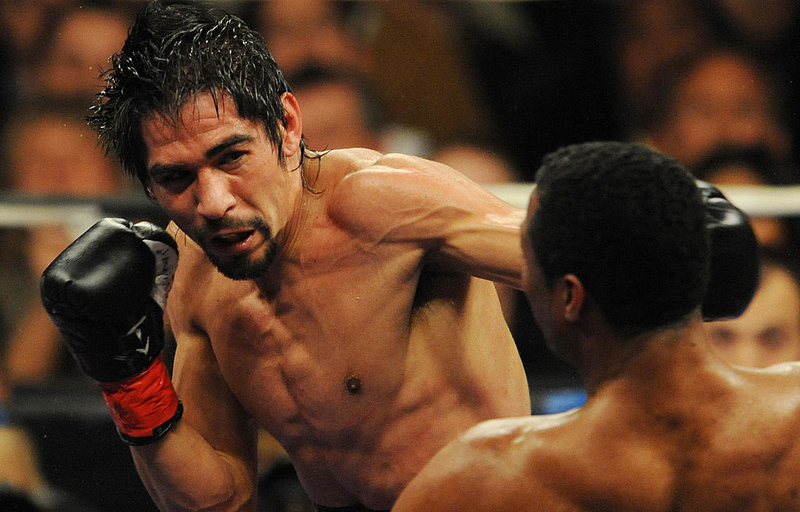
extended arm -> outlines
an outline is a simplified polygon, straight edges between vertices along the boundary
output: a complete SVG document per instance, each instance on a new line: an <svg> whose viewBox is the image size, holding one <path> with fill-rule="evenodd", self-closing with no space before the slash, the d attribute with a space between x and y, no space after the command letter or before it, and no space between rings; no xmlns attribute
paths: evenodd
<svg viewBox="0 0 800 512"><path fill-rule="evenodd" d="M461 272L511 286L519 289L523 262L520 241L520 227L526 212L508 204L456 171L444 165L422 159L400 155L385 155L373 167L348 175L339 186L331 209L335 220L349 225L349 230L362 232L377 243L413 243L425 248L428 265L444 271Z"/></svg>

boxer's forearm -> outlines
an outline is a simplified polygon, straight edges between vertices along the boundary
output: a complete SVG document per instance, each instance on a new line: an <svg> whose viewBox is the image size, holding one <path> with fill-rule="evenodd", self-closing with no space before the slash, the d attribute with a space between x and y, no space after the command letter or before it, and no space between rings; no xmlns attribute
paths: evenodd
<svg viewBox="0 0 800 512"><path fill-rule="evenodd" d="M142 481L156 504L162 512L208 510L254 512L256 504L256 490L255 469L242 460L215 449L187 422L179 422L172 431L157 442L149 445L131 448L133 458Z"/></svg>
<svg viewBox="0 0 800 512"><path fill-rule="evenodd" d="M503 213L476 215L452 222L444 243L432 257L434 265L441 264L443 270L460 270L473 276L489 280L518 289L522 289L521 276L524 261L520 241L520 226L524 216L524 210L514 210Z"/></svg>

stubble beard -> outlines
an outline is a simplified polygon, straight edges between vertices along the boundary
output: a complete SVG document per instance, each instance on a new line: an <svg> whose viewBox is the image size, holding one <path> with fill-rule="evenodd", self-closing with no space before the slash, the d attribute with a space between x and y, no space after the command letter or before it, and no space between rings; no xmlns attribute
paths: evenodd
<svg viewBox="0 0 800 512"><path fill-rule="evenodd" d="M272 236L269 227L259 218L255 218L248 221L224 221L219 224L226 228L237 227L249 227L261 233L264 238L266 246L261 256L253 258L253 254L247 253L235 258L221 258L212 253L205 251L208 258L221 274L233 280L248 280L261 277L266 274L269 268L275 260L279 251L278 244Z"/></svg>
<svg viewBox="0 0 800 512"><path fill-rule="evenodd" d="M249 260L247 255L242 256L231 260L221 261L214 256L209 255L209 260L213 263L220 273L229 278L235 280L248 280L258 278L266 274L268 270L274 261L277 253L277 245L274 240L269 239L267 246L262 257L254 260Z"/></svg>

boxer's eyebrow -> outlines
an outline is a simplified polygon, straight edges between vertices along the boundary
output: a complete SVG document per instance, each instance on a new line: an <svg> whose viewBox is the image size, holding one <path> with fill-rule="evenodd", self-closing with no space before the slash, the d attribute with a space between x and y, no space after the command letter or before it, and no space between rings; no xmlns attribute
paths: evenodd
<svg viewBox="0 0 800 512"><path fill-rule="evenodd" d="M250 142L254 140L252 136L241 134L233 135L213 146L205 152L205 157L209 159L223 152L229 148L244 142ZM184 164L160 164L156 163L151 166L148 171L150 176L165 175L188 170L191 168Z"/></svg>
<svg viewBox="0 0 800 512"><path fill-rule="evenodd" d="M238 144L245 142L250 142L254 139L252 136L241 134L231 136L207 150L205 154L206 158L211 158L223 152L227 149Z"/></svg>
<svg viewBox="0 0 800 512"><path fill-rule="evenodd" d="M150 177L156 177L160 175L168 175L189 170L191 168L189 166L181 164L153 164L148 170Z"/></svg>

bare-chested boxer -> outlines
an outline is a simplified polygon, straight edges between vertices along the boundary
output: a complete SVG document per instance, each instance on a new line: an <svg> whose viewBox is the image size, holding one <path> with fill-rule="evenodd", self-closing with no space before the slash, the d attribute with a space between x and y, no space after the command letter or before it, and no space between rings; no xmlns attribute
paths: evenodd
<svg viewBox="0 0 800 512"><path fill-rule="evenodd" d="M359 149L315 153L304 148L301 110L259 36L234 17L194 6L151 4L140 14L107 78L109 82L90 121L105 144L174 220L168 235L151 225L109 219L96 224L53 263L42 280L43 300L78 362L101 386L122 437L129 443L140 475L160 510L255 511L257 425L267 429L286 449L309 496L323 509L339 507L354 510L389 509L404 486L440 448L473 424L492 418L530 413L526 375L500 308L493 281L520 288L523 256L518 242L524 211L504 203L447 166L420 159ZM163 343L161 311L171 285L166 311L167 327L177 341L172 383L159 354Z"/></svg>
<svg viewBox="0 0 800 512"><path fill-rule="evenodd" d="M784 363L760 371L730 365L717 355L703 324L700 304L708 278L709 252L706 229L707 202L723 200L720 194L706 185L699 187L681 164L641 146L618 143L591 143L567 147L547 157L540 171L522 236L527 265L523 279L532 310L553 352L578 367L585 380L589 399L583 407L555 415L490 420L474 427L435 456L399 497L394 512L503 511L507 512L676 511L798 511L800 502L800 363ZM752 259L747 242L728 255L732 262ZM752 231L737 229L732 223L729 236L753 239Z"/></svg>

